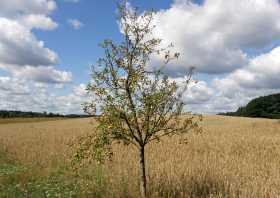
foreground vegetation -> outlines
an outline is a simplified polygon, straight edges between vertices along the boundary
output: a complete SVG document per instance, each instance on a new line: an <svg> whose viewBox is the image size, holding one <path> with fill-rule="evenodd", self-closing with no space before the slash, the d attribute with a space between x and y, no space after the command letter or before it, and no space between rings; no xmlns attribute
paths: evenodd
<svg viewBox="0 0 280 198"><path fill-rule="evenodd" d="M183 96L190 84L197 82L192 80L193 68L188 73L184 74L184 79L179 83L171 79L164 71L169 62L179 58L180 53L176 52L172 52L173 44L164 47L161 39L154 36L154 20L155 13L149 11L143 12L128 5L126 0L122 3L118 4L118 22L119 26L122 31L122 41L118 42L108 39L104 40L100 46L104 49L104 54L92 68L91 80L87 87L87 91L94 97L88 102L84 104L83 109L91 115L101 115L96 118L95 136L87 135L80 139L77 148L76 156L74 161L78 164L83 164L93 161L101 162L111 157L114 152L111 148L114 143L121 143L128 146L133 145L138 151L138 164L135 168L139 170L138 179L141 198L147 198L147 186L150 184L147 182L146 163L151 162L146 157L146 147L153 142L159 142L164 138L176 136L181 136L181 140L184 141L184 135L193 132L200 133L202 128L198 125L202 120L201 116L190 115L182 117L184 106ZM154 57L161 57L156 66L151 68L151 61Z"/></svg>
<svg viewBox="0 0 280 198"><path fill-rule="evenodd" d="M180 140L175 137L164 140L160 143L153 143L147 147L147 173L149 185L148 190L149 197L266 197L276 197L280 195L280 174L279 170L280 158L280 122L276 120L241 118L235 117L209 116L204 119L204 133L200 135L190 134L187 144L176 144ZM73 148L68 146L75 138L92 130L91 119L70 119L47 122L33 123L17 123L1 125L0 130L0 197L110 197L138 197L138 184L135 179L138 174L136 167L138 152L120 144L114 144L113 149L117 151L111 160L103 165L93 164L89 167L84 167L78 172L72 171L70 158Z"/></svg>

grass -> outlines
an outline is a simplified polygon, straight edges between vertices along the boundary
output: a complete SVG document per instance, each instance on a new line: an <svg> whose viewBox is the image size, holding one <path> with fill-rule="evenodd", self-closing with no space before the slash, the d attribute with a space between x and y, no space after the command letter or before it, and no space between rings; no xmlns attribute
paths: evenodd
<svg viewBox="0 0 280 198"><path fill-rule="evenodd" d="M67 118L58 117L54 117L50 118L46 117L45 118L43 117L39 118L39 117L37 118L0 118L0 126L1 124L5 124L22 123L38 122L49 121L54 121L58 120L65 119Z"/></svg>
<svg viewBox="0 0 280 198"><path fill-rule="evenodd" d="M66 197L64 198L76 197L78 191L74 180L68 177L67 180L62 173L66 173L57 171L45 176L40 174L39 167L21 164L20 162L12 158L8 153L1 150L0 155L0 197L15 198L21 198L32 197L36 198L47 197Z"/></svg>
<svg viewBox="0 0 280 198"><path fill-rule="evenodd" d="M150 197L235 197L253 198L274 197L280 197L280 123L276 120L240 118L217 116L206 116L203 123L204 133L199 135L189 134L188 144L179 144L178 138L165 139L160 143L155 143L148 146L147 151L148 192ZM138 197L137 164L137 153L134 148L121 145L114 145L115 154L112 160L104 165L93 164L87 168L83 168L77 174L69 167L69 157L73 151L67 145L78 136L92 130L92 119L72 119L70 120L62 120L41 122L17 123L1 125L0 132L0 197Z"/></svg>

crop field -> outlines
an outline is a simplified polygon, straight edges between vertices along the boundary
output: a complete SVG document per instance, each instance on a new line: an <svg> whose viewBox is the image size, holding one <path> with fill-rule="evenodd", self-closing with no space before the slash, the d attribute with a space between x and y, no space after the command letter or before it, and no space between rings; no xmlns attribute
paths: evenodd
<svg viewBox="0 0 280 198"><path fill-rule="evenodd" d="M3 119L5 118L0 118L0 124L4 124L19 123L38 122L51 121L53 121L65 119L67 118L55 117L51 118L43 117L41 118L7 118Z"/></svg>
<svg viewBox="0 0 280 198"><path fill-rule="evenodd" d="M179 139L175 137L171 139L166 138L161 142L148 145L147 150L148 197L224 197L261 198L280 197L280 120L256 119L218 116L205 116L203 123L203 134L197 134L189 133L187 144L179 144ZM77 172L71 168L71 156L73 152L73 148L69 146L80 135L92 132L94 119L72 119L38 122L12 123L0 124L0 197L36 197L120 197L138 197L137 151L131 146L126 146L119 144L113 146L114 154L113 159L103 164L92 164L87 167L83 167Z"/></svg>

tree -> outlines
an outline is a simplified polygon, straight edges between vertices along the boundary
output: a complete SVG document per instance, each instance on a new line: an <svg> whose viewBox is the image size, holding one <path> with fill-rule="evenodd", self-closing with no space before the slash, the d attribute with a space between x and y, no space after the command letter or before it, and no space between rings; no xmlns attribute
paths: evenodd
<svg viewBox="0 0 280 198"><path fill-rule="evenodd" d="M153 38L153 12L146 12L138 15L138 9L132 8L122 3L119 7L119 16L118 20L123 36L123 42L117 44L110 40L105 40L101 46L104 48L105 56L99 59L97 65L92 67L92 80L87 89L89 93L93 94L95 99L89 103L85 104L85 111L92 114L98 112L100 115L96 117L98 125L94 134L87 136L80 141L80 148L76 154L77 160L88 159L92 159L100 161L111 155L111 146L113 142L118 142L127 145L133 144L139 151L139 170L140 192L142 198L146 197L147 193L147 186L145 166L145 146L152 141L158 141L165 136L181 135L185 134L191 130L200 130L197 117L190 114L182 116L184 104L181 99L183 94L186 90L188 85L191 81L192 71L187 74L183 85L179 86L175 81L171 81L164 72L164 68L170 61L179 57L179 53L171 54L169 49L172 45L165 48L160 48L161 39ZM149 65L154 54L163 56L163 65L152 70Z"/></svg>

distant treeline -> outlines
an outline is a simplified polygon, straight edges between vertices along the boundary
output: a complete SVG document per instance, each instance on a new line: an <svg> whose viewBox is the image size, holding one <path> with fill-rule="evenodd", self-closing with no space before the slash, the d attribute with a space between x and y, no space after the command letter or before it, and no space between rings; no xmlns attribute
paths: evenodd
<svg viewBox="0 0 280 198"><path fill-rule="evenodd" d="M28 112L18 111L0 110L0 118L27 118L50 117L56 117L73 118L77 118L90 117L89 115L75 114L69 114L65 115L56 113L46 112L41 113L39 112L34 112L30 111Z"/></svg>
<svg viewBox="0 0 280 198"><path fill-rule="evenodd" d="M270 119L280 119L280 94L272 94L274 95L270 95L261 97L254 99L247 104L246 106L242 107L241 107L235 112L220 113L220 115L236 116L249 117L272 118Z"/></svg>

